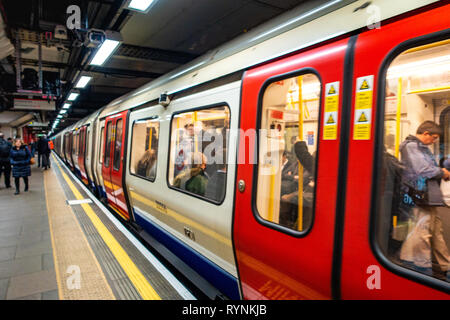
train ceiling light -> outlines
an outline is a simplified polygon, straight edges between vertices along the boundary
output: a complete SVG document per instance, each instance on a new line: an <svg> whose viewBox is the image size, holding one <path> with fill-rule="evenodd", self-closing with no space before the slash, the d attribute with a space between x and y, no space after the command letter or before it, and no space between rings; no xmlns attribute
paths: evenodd
<svg viewBox="0 0 450 320"><path fill-rule="evenodd" d="M122 41L122 37L121 37L120 33L109 30L105 32L106 38L104 42L99 47L89 65L95 65L100 66L104 64L107 59L111 56L118 47Z"/></svg>
<svg viewBox="0 0 450 320"><path fill-rule="evenodd" d="M62 109L69 109L71 105L70 103L66 103L64 104Z"/></svg>
<svg viewBox="0 0 450 320"><path fill-rule="evenodd" d="M149 10L151 5L154 4L155 0L130 0L128 4L127 9L147 13Z"/></svg>

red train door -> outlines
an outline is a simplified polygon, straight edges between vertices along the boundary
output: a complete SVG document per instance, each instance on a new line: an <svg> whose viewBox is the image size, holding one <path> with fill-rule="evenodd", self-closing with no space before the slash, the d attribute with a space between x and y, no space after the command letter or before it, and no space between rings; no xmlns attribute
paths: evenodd
<svg viewBox="0 0 450 320"><path fill-rule="evenodd" d="M73 147L73 131L71 131L68 135L68 153L67 157L70 168L73 170L75 169L73 161L72 153Z"/></svg>
<svg viewBox="0 0 450 320"><path fill-rule="evenodd" d="M126 111L107 117L105 121L105 148L102 169L102 173L108 201L112 208L123 218L127 220L129 219L129 214L124 192L122 175L123 173L124 147L125 139L127 111Z"/></svg>
<svg viewBox="0 0 450 320"><path fill-rule="evenodd" d="M343 226L343 238L342 271L340 279L341 297L345 299L448 299L450 290L450 274L445 278L445 270L434 270L443 267L448 268L448 262L435 261L433 257L433 242L438 241L435 235L423 234L421 239L417 238L418 230L429 232L434 211L442 220L443 226L434 228L443 234L442 245L450 248L449 207L426 207L427 215L395 187L396 183L388 166L388 160L395 157L403 161L401 143L408 135L415 136L417 128L427 119L448 127L440 118L446 109L440 102L450 98L449 90L450 40L449 23L450 5L445 5L385 24L378 29L369 30L359 35L355 46L351 118L349 136L348 162L346 184L345 212L339 219ZM445 156L439 149L439 145L429 145L435 156ZM440 144L448 150L448 135L441 137Z"/></svg>
<svg viewBox="0 0 450 320"><path fill-rule="evenodd" d="M249 299L328 299L332 297L331 286L339 153L341 122L344 60L348 46L348 38L307 51L249 70L244 76L242 92L241 132L239 146L234 226L234 241L243 297ZM256 127L259 134L258 138L253 134ZM256 148L251 144L256 141Z"/></svg>
<svg viewBox="0 0 450 320"><path fill-rule="evenodd" d="M85 126L80 129L79 144L79 152L78 163L80 170L82 181L86 184L84 185L88 185L88 179L85 165L86 149L86 139L87 127Z"/></svg>

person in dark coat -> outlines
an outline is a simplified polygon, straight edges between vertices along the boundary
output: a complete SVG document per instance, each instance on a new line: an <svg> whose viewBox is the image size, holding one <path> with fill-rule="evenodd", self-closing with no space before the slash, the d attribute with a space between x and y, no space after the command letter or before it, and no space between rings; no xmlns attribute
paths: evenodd
<svg viewBox="0 0 450 320"><path fill-rule="evenodd" d="M0 132L0 178L2 173L4 174L4 179L6 188L10 188L11 187L10 183L11 171L10 157L10 153L12 146L12 144L8 142L4 139L3 133Z"/></svg>
<svg viewBox="0 0 450 320"><path fill-rule="evenodd" d="M21 139L14 139L14 145L10 153L10 157L11 165L13 166L12 170L12 174L15 179L15 183L16 189L15 195L20 194L20 178L22 177L25 183L25 187L24 191L27 192L28 190L28 177L31 176L31 170L30 166L31 154L27 147L23 145Z"/></svg>
<svg viewBox="0 0 450 320"><path fill-rule="evenodd" d="M50 149L48 143L48 139L44 136L43 136L39 139L37 147L38 153L38 167L40 166L44 169L42 170L47 170L47 167L49 167L49 159Z"/></svg>
<svg viewBox="0 0 450 320"><path fill-rule="evenodd" d="M45 158L44 160L48 147L48 143L47 138L46 140L44 136L41 136L38 141L37 143L38 161L38 167L44 167Z"/></svg>

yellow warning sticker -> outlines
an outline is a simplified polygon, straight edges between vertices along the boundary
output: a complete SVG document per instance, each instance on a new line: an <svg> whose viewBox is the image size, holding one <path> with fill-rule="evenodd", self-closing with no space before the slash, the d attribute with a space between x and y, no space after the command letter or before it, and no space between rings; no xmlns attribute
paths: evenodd
<svg viewBox="0 0 450 320"><path fill-rule="evenodd" d="M333 120L333 116L334 115L330 114L328 119L326 123L329 124L334 124L336 123L334 119Z"/></svg>
<svg viewBox="0 0 450 320"><path fill-rule="evenodd" d="M338 117L339 99L339 91L340 81L335 81L337 82L327 83L325 89L325 108L324 119L323 140L336 140L337 138Z"/></svg>
<svg viewBox="0 0 450 320"><path fill-rule="evenodd" d="M363 122L367 122L367 117L366 117L364 112L362 112L358 120L358 123Z"/></svg>
<svg viewBox="0 0 450 320"><path fill-rule="evenodd" d="M355 106L354 123L353 140L369 140L371 136L371 120L373 97L373 82L374 76L372 75L368 75L370 76L358 77L356 83Z"/></svg>

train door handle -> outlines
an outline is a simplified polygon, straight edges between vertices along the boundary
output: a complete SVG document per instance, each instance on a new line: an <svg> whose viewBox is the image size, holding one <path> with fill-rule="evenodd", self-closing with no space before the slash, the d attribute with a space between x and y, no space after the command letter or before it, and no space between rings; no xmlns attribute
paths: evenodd
<svg viewBox="0 0 450 320"><path fill-rule="evenodd" d="M238 189L241 193L245 191L245 181L243 180L239 180L238 185Z"/></svg>

